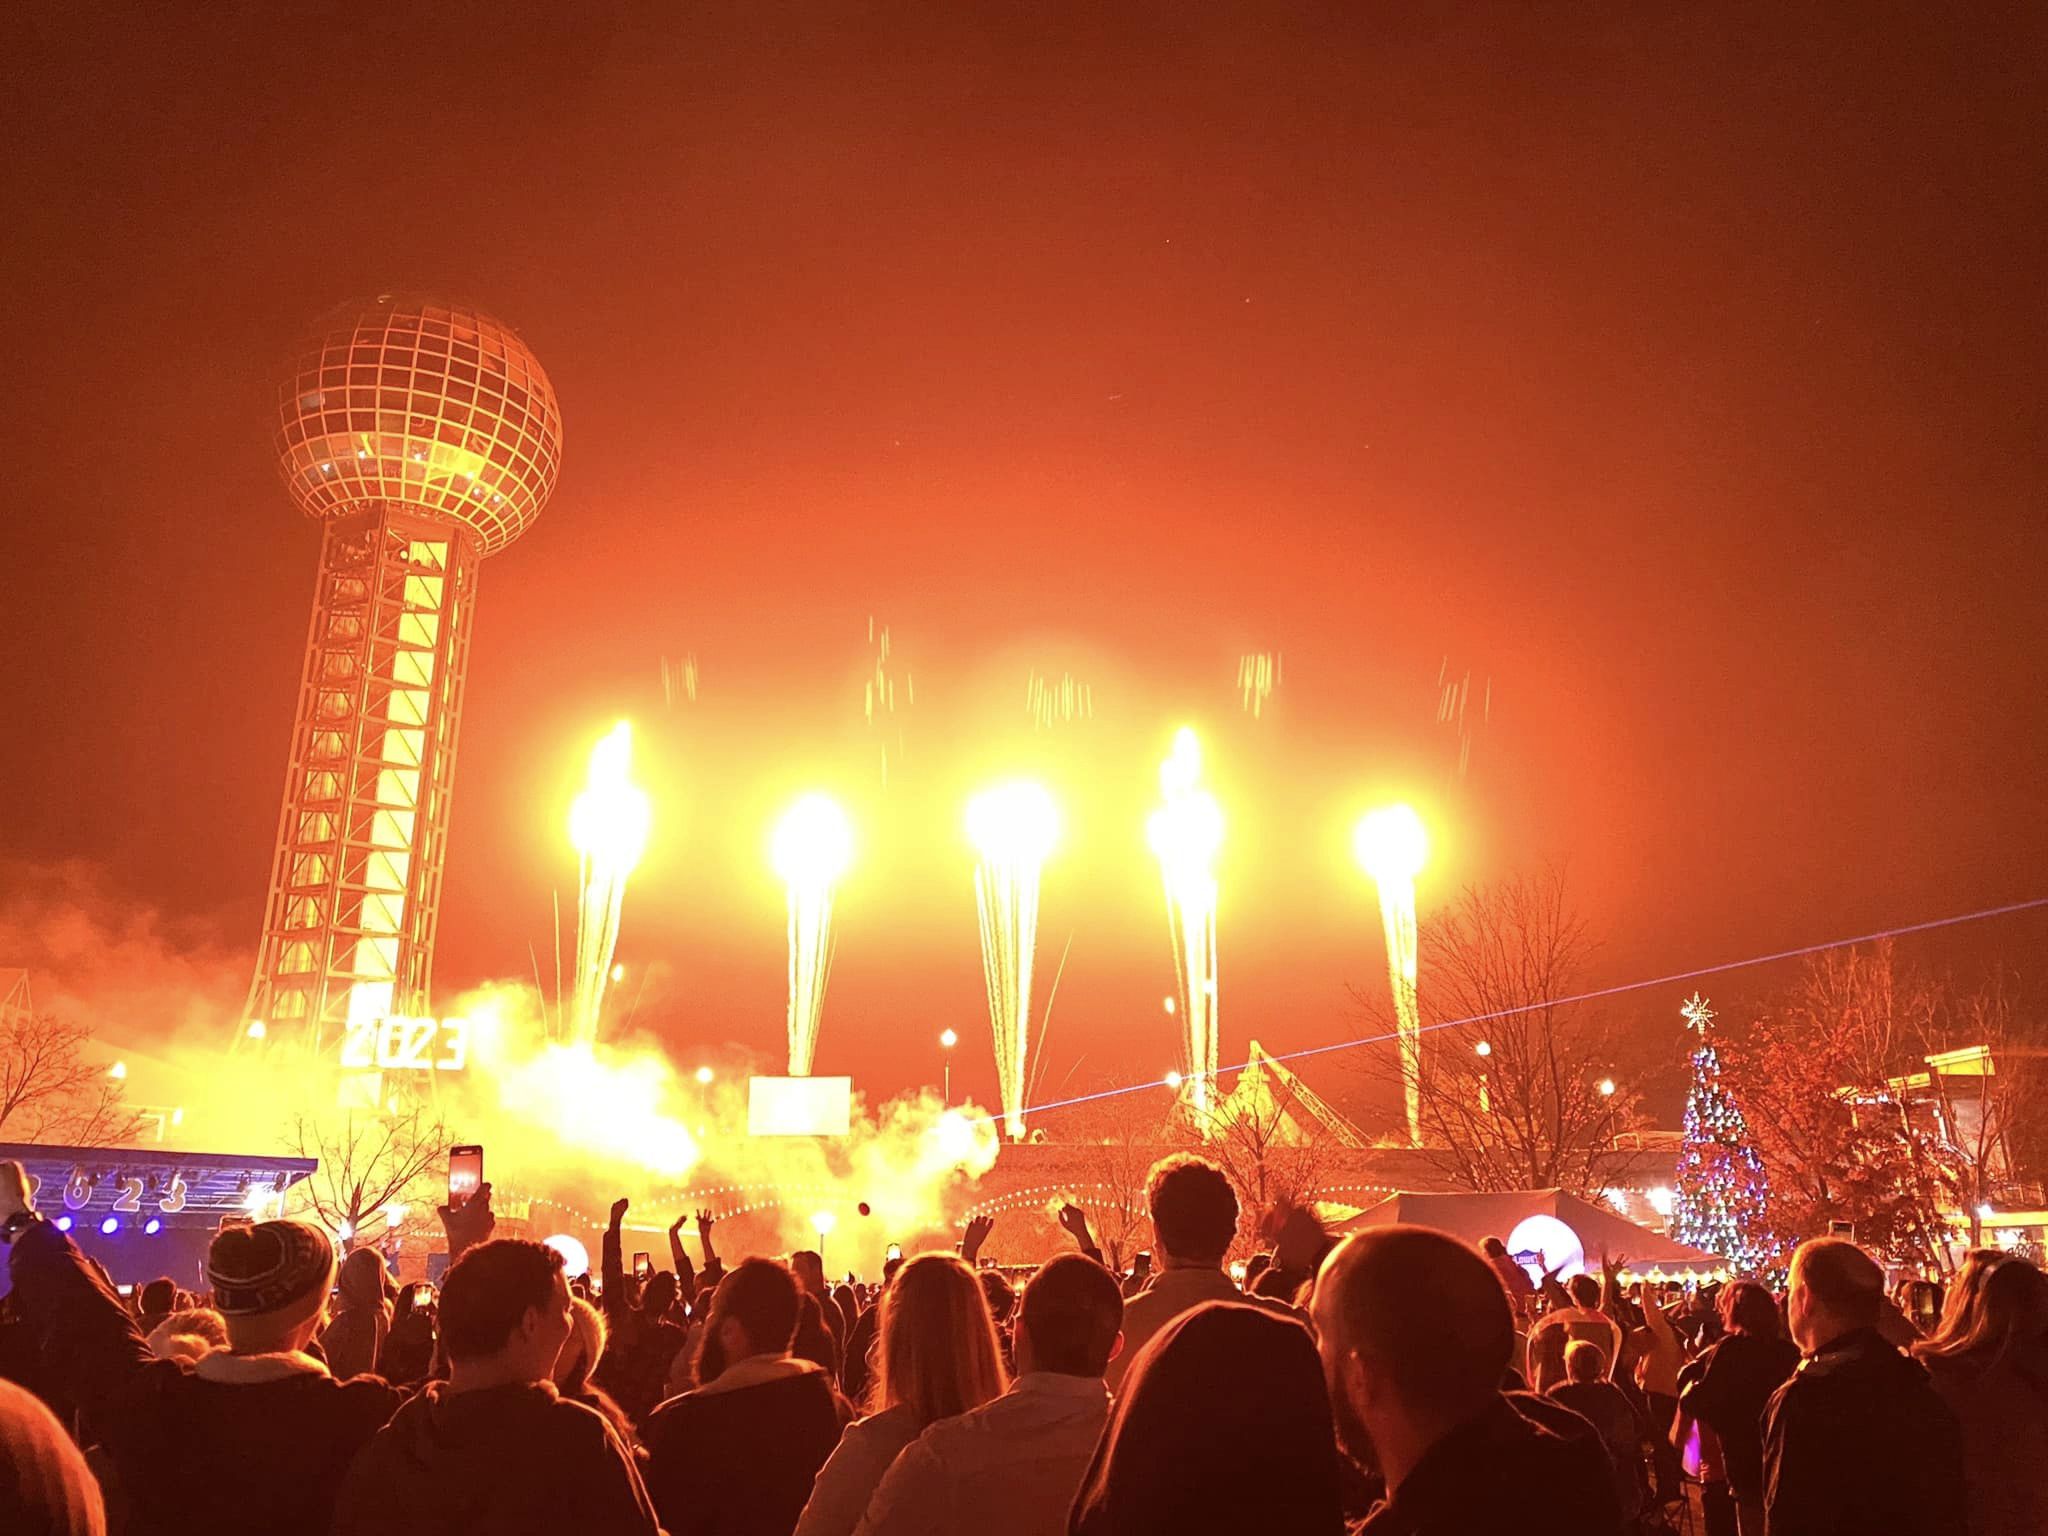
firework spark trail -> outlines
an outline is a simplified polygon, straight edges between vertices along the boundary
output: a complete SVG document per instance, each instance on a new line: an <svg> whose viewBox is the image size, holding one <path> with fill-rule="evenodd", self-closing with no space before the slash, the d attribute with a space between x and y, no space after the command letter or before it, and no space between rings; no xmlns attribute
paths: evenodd
<svg viewBox="0 0 2048 1536"><path fill-rule="evenodd" d="M1211 1133L1220 1037L1217 956L1217 884L1212 867L1224 833L1220 808L1212 795L1199 784L1202 756L1193 730L1181 728L1159 773L1165 802L1149 819L1149 841L1160 863L1176 966L1179 1013L1185 1024L1186 1060L1182 1083L1193 1120L1205 1137Z"/></svg>
<svg viewBox="0 0 2048 1536"><path fill-rule="evenodd" d="M1006 1131L1013 1141L1024 1137L1023 1103L1029 1078L1031 1005L1042 866L1059 836L1059 814L1049 794L1038 784L1020 781L997 786L974 797L967 807L967 833L979 856L974 877L985 979Z"/></svg>
<svg viewBox="0 0 2048 1536"><path fill-rule="evenodd" d="M1243 653L1239 664L1237 682L1243 708L1256 719L1261 718L1274 693L1284 680L1284 656L1277 652Z"/></svg>
<svg viewBox="0 0 2048 1536"><path fill-rule="evenodd" d="M1033 720L1034 730L1049 729L1060 723L1092 718L1092 685L1077 681L1071 673L1062 673L1056 682L1034 670L1029 673L1025 705Z"/></svg>
<svg viewBox="0 0 2048 1536"><path fill-rule="evenodd" d="M870 615L868 619L868 643L871 649L872 663L863 686L865 719L870 727L875 726L878 714L894 715L897 709L897 672L892 666L892 643L890 629ZM885 741L881 752L882 781L885 788L888 783L891 757L901 758L903 754L903 730L898 723L893 744ZM914 676L904 671L902 678L905 708L915 704Z"/></svg>
<svg viewBox="0 0 2048 1536"><path fill-rule="evenodd" d="M579 856L579 898L575 969L573 1040L587 1046L596 1040L615 953L626 886L644 851L651 820L649 797L630 781L631 726L623 720L592 748L586 786L571 805L570 836Z"/></svg>
<svg viewBox="0 0 2048 1536"><path fill-rule="evenodd" d="M1426 834L1416 813L1408 806L1394 806L1367 814L1357 828L1353 848L1359 863L1374 880L1379 897L1397 1031L1406 1123L1410 1146L1420 1146L1420 1026L1417 999L1417 935L1415 881L1427 854Z"/></svg>
<svg viewBox="0 0 2048 1536"><path fill-rule="evenodd" d="M693 652L677 660L662 656L660 670L666 703L672 709L681 701L693 703L697 700L699 676L697 657Z"/></svg>
<svg viewBox="0 0 2048 1536"><path fill-rule="evenodd" d="M832 922L834 889L852 860L851 826L839 805L827 796L812 793L799 799L776 827L771 850L774 869L787 886L788 988L787 1026L790 1076L808 1076L811 1070L829 978L833 948Z"/></svg>
<svg viewBox="0 0 2048 1536"><path fill-rule="evenodd" d="M1469 669L1457 680L1449 676L1447 654L1441 663L1438 684L1437 723L1454 729L1458 739L1457 776L1462 780L1468 775L1475 728L1469 716L1471 698L1472 674ZM1482 680L1482 698L1481 723L1490 722L1491 677Z"/></svg>

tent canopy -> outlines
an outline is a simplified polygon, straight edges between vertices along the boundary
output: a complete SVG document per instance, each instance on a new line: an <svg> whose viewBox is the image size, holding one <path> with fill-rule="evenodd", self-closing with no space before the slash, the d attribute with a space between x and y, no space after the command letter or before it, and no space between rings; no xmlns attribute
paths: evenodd
<svg viewBox="0 0 2048 1536"><path fill-rule="evenodd" d="M1345 1232L1392 1224L1417 1225L1448 1233L1476 1245L1486 1236L1500 1237L1512 1250L1533 1245L1515 1242L1515 1230L1534 1217L1547 1217L1567 1227L1582 1251L1584 1268L1597 1272L1604 1257L1622 1261L1624 1279L1726 1279L1731 1269L1727 1261L1643 1228L1616 1213L1564 1191L1551 1189L1480 1193L1397 1193L1364 1211L1338 1229ZM1550 1249L1549 1262L1560 1256Z"/></svg>

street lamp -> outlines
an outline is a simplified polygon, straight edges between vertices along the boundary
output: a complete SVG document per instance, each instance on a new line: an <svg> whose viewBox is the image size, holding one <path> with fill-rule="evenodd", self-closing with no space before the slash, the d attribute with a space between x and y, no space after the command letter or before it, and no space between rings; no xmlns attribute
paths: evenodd
<svg viewBox="0 0 2048 1536"><path fill-rule="evenodd" d="M1479 1071L1478 1094L1478 1105L1481 1114L1491 1114L1489 1083L1486 1067L1482 1066ZM1475 1053L1482 1061L1489 1059L1493 1051L1490 1042L1481 1039L1474 1047Z"/></svg>
<svg viewBox="0 0 2048 1536"><path fill-rule="evenodd" d="M708 1086L714 1079L713 1069L708 1065L702 1065L695 1071L695 1079L700 1086Z"/></svg>
<svg viewBox="0 0 2048 1536"><path fill-rule="evenodd" d="M957 1032L949 1027L942 1032L939 1039L942 1049L943 1078L944 1082L944 1104L949 1107L951 1102L950 1081L950 1070L951 1054L958 1041Z"/></svg>
<svg viewBox="0 0 2048 1536"><path fill-rule="evenodd" d="M1616 1093L1616 1084L1612 1078L1602 1078L1597 1085L1599 1094L1605 1098L1610 1098Z"/></svg>

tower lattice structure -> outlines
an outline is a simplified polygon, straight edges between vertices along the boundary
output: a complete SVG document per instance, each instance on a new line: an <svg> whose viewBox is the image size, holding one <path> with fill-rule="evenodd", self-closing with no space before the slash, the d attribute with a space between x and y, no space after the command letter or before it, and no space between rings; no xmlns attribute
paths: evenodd
<svg viewBox="0 0 2048 1536"><path fill-rule="evenodd" d="M476 311L422 299L389 297L343 307L315 326L280 382L276 447L286 487L303 512L323 523L323 541L257 967L246 1009L249 1034L287 1035L325 1052L352 1029L427 1011L469 646L482 561L514 540L538 517L558 477L562 427L553 389L533 354L508 327Z"/></svg>

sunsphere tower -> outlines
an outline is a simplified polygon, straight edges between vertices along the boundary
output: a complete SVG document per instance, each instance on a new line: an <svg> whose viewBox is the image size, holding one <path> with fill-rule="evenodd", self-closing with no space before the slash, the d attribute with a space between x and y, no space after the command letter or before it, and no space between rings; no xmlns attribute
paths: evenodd
<svg viewBox="0 0 2048 1536"><path fill-rule="evenodd" d="M280 381L275 444L284 483L302 511L323 524L323 543L258 963L245 1015L251 1036L290 1034L320 1053L355 1028L427 1009L465 673L481 562L522 535L544 508L558 476L563 431L554 390L535 356L508 326L476 311L419 297L388 297L343 306L315 325Z"/></svg>

